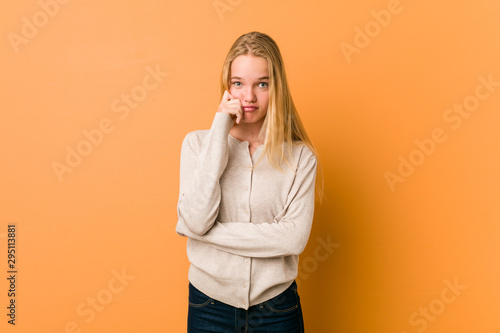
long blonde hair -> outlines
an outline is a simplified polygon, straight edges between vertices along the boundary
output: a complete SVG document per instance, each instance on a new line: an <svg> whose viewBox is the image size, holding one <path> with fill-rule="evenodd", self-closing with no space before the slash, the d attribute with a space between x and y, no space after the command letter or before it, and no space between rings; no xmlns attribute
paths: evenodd
<svg viewBox="0 0 500 333"><path fill-rule="evenodd" d="M264 143L264 152L267 156L272 166L282 170L282 162L286 163L293 169L292 164L287 156L292 157L292 144L303 143L317 156L317 151L309 138L301 121L292 99L287 80L284 65L280 51L275 41L266 34L254 31L240 36L232 45L225 59L221 75L221 99L225 90L229 90L230 78L230 70L232 62L237 56L249 54L265 58L268 62L269 78L269 103L265 119L258 138ZM320 201L323 193L323 182L321 182L318 193Z"/></svg>

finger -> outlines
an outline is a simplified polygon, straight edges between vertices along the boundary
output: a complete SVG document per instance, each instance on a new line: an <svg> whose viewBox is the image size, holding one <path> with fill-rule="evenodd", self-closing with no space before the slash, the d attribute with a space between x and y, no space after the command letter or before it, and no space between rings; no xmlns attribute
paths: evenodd
<svg viewBox="0 0 500 333"><path fill-rule="evenodd" d="M241 121L243 117L243 112L241 108L241 106L240 106L237 111L236 116L237 114L237 119L236 121L238 125Z"/></svg>
<svg viewBox="0 0 500 333"><path fill-rule="evenodd" d="M233 100L227 102L227 108L228 110L235 119L236 123L239 123L243 117L243 113L241 103L238 98Z"/></svg>
<svg viewBox="0 0 500 333"><path fill-rule="evenodd" d="M222 97L222 101L228 101L229 99L229 92L226 90L225 90Z"/></svg>
<svg viewBox="0 0 500 333"><path fill-rule="evenodd" d="M244 116L243 106L242 105L239 99L238 101L239 107L238 111L239 115L239 122L237 123L240 123Z"/></svg>
<svg viewBox="0 0 500 333"><path fill-rule="evenodd" d="M230 94L228 90L225 90L227 93L228 100L233 100L233 96Z"/></svg>

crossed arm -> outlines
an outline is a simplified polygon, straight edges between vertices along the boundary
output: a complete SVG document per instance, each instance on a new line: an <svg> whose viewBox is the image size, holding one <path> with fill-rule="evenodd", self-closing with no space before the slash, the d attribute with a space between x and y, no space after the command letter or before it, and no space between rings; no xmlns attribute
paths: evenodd
<svg viewBox="0 0 500 333"><path fill-rule="evenodd" d="M227 122L229 115L217 114L209 134L202 143L194 141L194 136L188 135L184 140L181 153L181 166L180 189L178 208L178 221L176 229L178 234L212 244L220 250L238 255L252 257L274 257L300 254L305 248L311 229L314 212L314 188L316 173L316 159L310 150L304 147L298 162L295 177L284 206L280 213L271 221L265 221L260 224L234 221L222 223L216 220L218 213L221 196L219 180L227 163L227 137L231 123Z"/></svg>

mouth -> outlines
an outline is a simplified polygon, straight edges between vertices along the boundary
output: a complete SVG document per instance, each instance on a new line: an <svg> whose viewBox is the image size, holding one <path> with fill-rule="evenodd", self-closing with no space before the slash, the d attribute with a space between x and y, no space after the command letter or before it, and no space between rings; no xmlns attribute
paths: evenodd
<svg viewBox="0 0 500 333"><path fill-rule="evenodd" d="M243 111L248 112L254 111L255 110L259 108L256 106L243 106Z"/></svg>

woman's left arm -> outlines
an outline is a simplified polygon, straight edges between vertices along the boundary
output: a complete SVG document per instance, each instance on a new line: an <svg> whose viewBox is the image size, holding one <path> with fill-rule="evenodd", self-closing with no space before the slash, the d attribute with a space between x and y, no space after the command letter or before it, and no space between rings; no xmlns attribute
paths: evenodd
<svg viewBox="0 0 500 333"><path fill-rule="evenodd" d="M210 243L220 250L238 255L252 257L274 257L292 255L299 255L304 249L307 243L311 229L314 214L316 169L317 163L316 157L312 154L304 160L300 160L296 173L294 182L288 195L287 201L282 211L270 223L226 222L222 223L217 220L209 231L203 235L194 234L186 230L181 230L186 236L197 240Z"/></svg>

